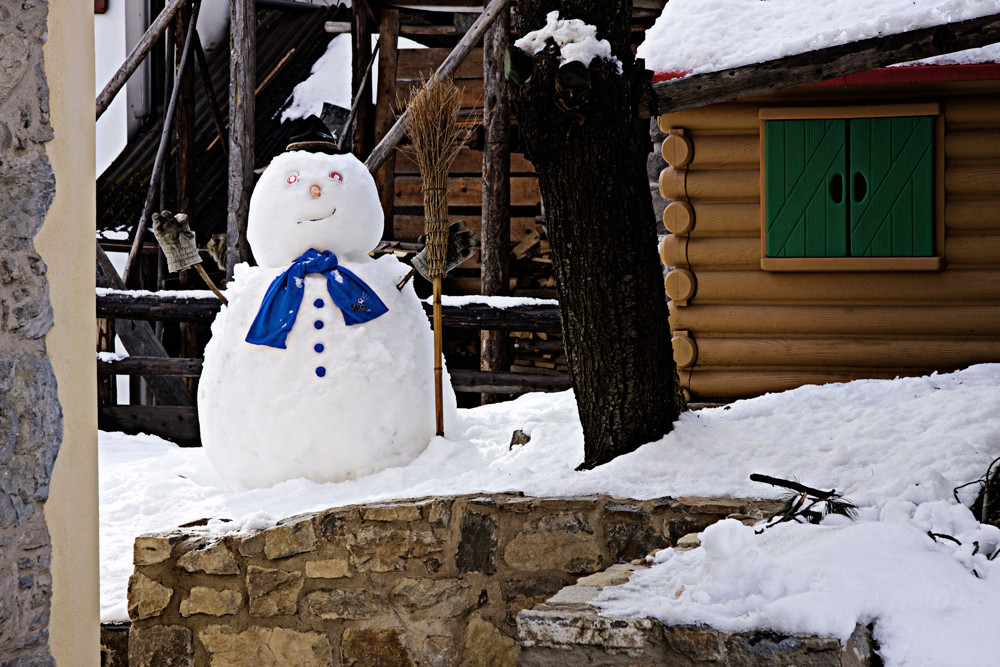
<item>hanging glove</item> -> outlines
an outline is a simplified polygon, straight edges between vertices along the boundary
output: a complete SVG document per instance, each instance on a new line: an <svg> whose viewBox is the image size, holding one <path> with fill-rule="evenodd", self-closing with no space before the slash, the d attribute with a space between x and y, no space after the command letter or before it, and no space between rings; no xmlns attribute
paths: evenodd
<svg viewBox="0 0 1000 667"><path fill-rule="evenodd" d="M473 256L479 247L479 241L475 234L475 229L465 228L466 224L465 220L459 220L449 225L447 251L444 270L446 274ZM425 279L430 280L427 254L429 254L426 247L412 258L411 264Z"/></svg>
<svg viewBox="0 0 1000 667"><path fill-rule="evenodd" d="M174 214L169 211L165 210L160 213L152 213L153 232L167 259L168 271L173 272L179 272L201 262L194 233L190 230L187 215L182 213Z"/></svg>

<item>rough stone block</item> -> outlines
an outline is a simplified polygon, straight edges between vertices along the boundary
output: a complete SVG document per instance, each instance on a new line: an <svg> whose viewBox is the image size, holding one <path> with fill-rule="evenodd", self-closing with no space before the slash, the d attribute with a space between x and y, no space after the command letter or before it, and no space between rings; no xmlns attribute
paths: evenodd
<svg viewBox="0 0 1000 667"><path fill-rule="evenodd" d="M373 505L361 508L361 514L362 518L367 521L375 521L382 522L397 521L410 522L422 519L422 509L418 504L412 503L394 503L390 504Z"/></svg>
<svg viewBox="0 0 1000 667"><path fill-rule="evenodd" d="M379 573L404 570L408 559L419 558L442 551L444 542L429 531L385 529L379 526L367 525L344 537L350 556L351 563L359 572L375 572Z"/></svg>
<svg viewBox="0 0 1000 667"><path fill-rule="evenodd" d="M167 560L170 556L174 540L166 536L154 535L144 535L136 538L133 547L133 561L136 566L145 566L157 564Z"/></svg>
<svg viewBox="0 0 1000 667"><path fill-rule="evenodd" d="M220 590L199 586L191 587L189 596L180 602L180 614L185 617L197 614L203 614L213 616L235 615L240 611L243 601L242 592L235 590Z"/></svg>
<svg viewBox="0 0 1000 667"><path fill-rule="evenodd" d="M172 596L172 589L162 585L139 572L130 577L127 594L128 600L128 612L131 620L139 620L153 617L159 615L168 605Z"/></svg>
<svg viewBox="0 0 1000 667"><path fill-rule="evenodd" d="M347 559L327 559L316 561L307 561L305 565L305 573L307 578L316 578L333 579L351 577L350 565Z"/></svg>
<svg viewBox="0 0 1000 667"><path fill-rule="evenodd" d="M384 597L368 591L357 589L331 589L314 591L305 596L305 607L311 615L328 620L342 619L347 620L359 620L372 618L389 610L388 602Z"/></svg>
<svg viewBox="0 0 1000 667"><path fill-rule="evenodd" d="M412 612L420 618L440 619L456 617L468 611L474 604L470 597L470 583L457 579L404 579L392 589L391 598L392 602L404 610Z"/></svg>
<svg viewBox="0 0 1000 667"><path fill-rule="evenodd" d="M725 650L720 633L710 628L690 625L680 625L663 627L663 634L667 647L678 654L696 663L703 662L709 663L721 661L725 656Z"/></svg>
<svg viewBox="0 0 1000 667"><path fill-rule="evenodd" d="M280 524L264 532L264 553L267 559L279 559L302 553L316 551L317 540L314 527L311 519L301 519L292 523Z"/></svg>
<svg viewBox="0 0 1000 667"><path fill-rule="evenodd" d="M427 520L434 527L444 528L450 524L453 502L452 498L432 501L429 505Z"/></svg>
<svg viewBox="0 0 1000 667"><path fill-rule="evenodd" d="M602 553L591 534L576 532L545 532L523 533L519 535L510 542L504 552L504 561L511 567L525 571L559 570L573 574L589 573L599 570L604 561Z"/></svg>
<svg viewBox="0 0 1000 667"><path fill-rule="evenodd" d="M358 629L348 628L343 634L341 640L341 660L343 665L354 667L410 667L414 664L408 654L401 641L400 632L393 629L380 630L370 629Z"/></svg>
<svg viewBox="0 0 1000 667"><path fill-rule="evenodd" d="M190 629L180 626L155 626L143 628L137 628L133 626L129 632L128 667L195 667L192 633Z"/></svg>
<svg viewBox="0 0 1000 667"><path fill-rule="evenodd" d="M474 512L467 512L463 519L461 530L461 536L456 555L456 564L460 572L481 572L485 574L492 574L496 572L496 566L495 562L497 543L497 521L491 516Z"/></svg>
<svg viewBox="0 0 1000 667"><path fill-rule="evenodd" d="M621 585L627 582L638 567L634 565L622 563L618 563L601 572L585 576L577 580L576 585L579 586L600 587Z"/></svg>
<svg viewBox="0 0 1000 667"><path fill-rule="evenodd" d="M246 579L250 605L250 614L257 616L291 615L298 612L298 595L304 585L304 579L301 573L253 566L249 566Z"/></svg>
<svg viewBox="0 0 1000 667"><path fill-rule="evenodd" d="M329 641L325 634L314 632L301 632L284 628L264 628L254 626L243 632L234 632L232 628L216 625L199 632L198 638L208 653L211 667L327 667L333 664L332 653Z"/></svg>
<svg viewBox="0 0 1000 667"><path fill-rule="evenodd" d="M486 621L477 613L473 613L470 617L464 638L463 667L501 667L517 665L520 647L514 639L506 636L490 623Z"/></svg>
<svg viewBox="0 0 1000 667"><path fill-rule="evenodd" d="M234 556L223 541L219 540L213 543L198 544L193 550L189 551L178 558L176 565L188 572L203 572L207 574L230 575L239 573L239 568Z"/></svg>

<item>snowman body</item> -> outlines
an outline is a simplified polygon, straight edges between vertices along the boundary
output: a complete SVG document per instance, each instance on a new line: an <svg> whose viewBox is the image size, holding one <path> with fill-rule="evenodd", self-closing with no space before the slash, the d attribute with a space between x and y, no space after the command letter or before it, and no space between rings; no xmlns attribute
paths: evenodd
<svg viewBox="0 0 1000 667"><path fill-rule="evenodd" d="M257 488L302 476L317 482L343 481L409 463L426 448L435 431L432 334L424 311L410 284L399 291L396 286L408 268L389 254L375 261L367 255L382 236L382 213L374 183L364 166L353 156L295 152L280 154L264 172L251 199L247 237L260 267L238 266L227 290L228 302L214 322L198 393L201 440L217 472L234 487ZM310 249L333 252L339 264L332 278L339 280L345 268L384 304L386 312L368 321L347 325L342 308L335 303L325 274L308 274L293 283L302 290L298 312L279 347L246 341L269 289L295 259ZM445 422L452 422L456 399L445 374Z"/></svg>

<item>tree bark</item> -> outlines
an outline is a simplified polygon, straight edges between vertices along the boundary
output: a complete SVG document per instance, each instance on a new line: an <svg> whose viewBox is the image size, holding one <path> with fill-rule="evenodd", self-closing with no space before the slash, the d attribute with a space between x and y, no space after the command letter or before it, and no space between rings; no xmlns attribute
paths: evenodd
<svg viewBox="0 0 1000 667"><path fill-rule="evenodd" d="M645 83L642 67L637 67L628 43L632 0L521 0L514 6L513 25L517 36L544 26L546 13L559 8L561 19L577 18L597 27L598 39L607 39L621 65L596 58L586 70L579 63L560 67L554 43L530 58L512 47L512 73L508 76L510 95L530 160L537 171L552 251L568 363L584 434L585 456L581 468L594 467L669 433L683 403L673 363L661 266L658 259L653 209L645 168L646 158L651 148L647 121L638 119L637 105Z"/></svg>

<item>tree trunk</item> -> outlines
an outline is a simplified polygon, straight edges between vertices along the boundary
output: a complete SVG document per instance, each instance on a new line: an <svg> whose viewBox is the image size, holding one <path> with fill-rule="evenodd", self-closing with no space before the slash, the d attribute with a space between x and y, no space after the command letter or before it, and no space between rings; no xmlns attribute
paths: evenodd
<svg viewBox="0 0 1000 667"><path fill-rule="evenodd" d="M587 70L578 63L559 68L557 49L552 43L531 58L511 47L510 94L529 157L538 174L558 290L568 363L584 434L585 458L580 468L592 468L669 433L683 403L673 363L661 266L658 259L654 217L645 164L651 148L647 121L640 120L636 110L646 80L641 68L637 70L628 41L631 19L631 0L520 0L514 4L513 23L515 35L523 35L544 25L547 12L558 8L562 19L577 18L597 27L597 38L608 40L621 65L595 58Z"/></svg>

